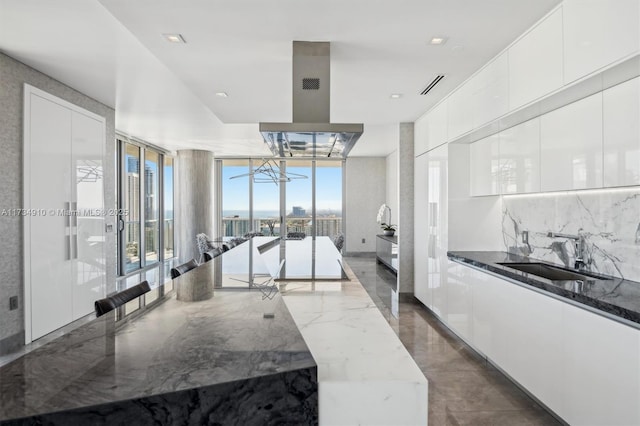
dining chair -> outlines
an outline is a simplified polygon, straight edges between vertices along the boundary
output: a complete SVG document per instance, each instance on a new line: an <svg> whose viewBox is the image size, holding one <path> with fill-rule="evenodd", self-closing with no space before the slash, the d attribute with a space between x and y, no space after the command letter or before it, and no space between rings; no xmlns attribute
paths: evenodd
<svg viewBox="0 0 640 426"><path fill-rule="evenodd" d="M108 297L95 301L94 305L97 318L134 299L151 290L148 282L146 280L138 284L127 289L123 290Z"/></svg>
<svg viewBox="0 0 640 426"><path fill-rule="evenodd" d="M203 253L203 257L205 263L222 254L223 250L220 248L215 248Z"/></svg>
<svg viewBox="0 0 640 426"><path fill-rule="evenodd" d="M191 259L191 260L181 265L175 267L170 270L171 278L174 279L187 272L195 268L200 265L194 260L196 259Z"/></svg>

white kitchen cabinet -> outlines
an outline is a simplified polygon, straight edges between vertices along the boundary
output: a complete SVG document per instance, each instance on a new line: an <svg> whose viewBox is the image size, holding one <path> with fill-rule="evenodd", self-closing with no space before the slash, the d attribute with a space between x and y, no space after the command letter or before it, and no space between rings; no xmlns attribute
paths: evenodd
<svg viewBox="0 0 640 426"><path fill-rule="evenodd" d="M458 137L472 130L473 128L473 104L472 100L473 90L473 80L469 80L465 84L461 86L452 94L448 98L447 116L448 122L447 135L449 140L453 140Z"/></svg>
<svg viewBox="0 0 640 426"><path fill-rule="evenodd" d="M428 118L429 114L425 114L418 119L414 122L414 157L418 156L425 153L428 149Z"/></svg>
<svg viewBox="0 0 640 426"><path fill-rule="evenodd" d="M499 134L500 178L500 193L507 194L540 192L540 119L536 118L503 131Z"/></svg>
<svg viewBox="0 0 640 426"><path fill-rule="evenodd" d="M470 145L470 191L472 196L494 195L499 194L500 174L500 138L499 133L475 142Z"/></svg>
<svg viewBox="0 0 640 426"><path fill-rule="evenodd" d="M638 330L568 304L564 304L562 325L563 335L563 345L554 349L560 351L563 363L563 375L557 378L558 386L562 387L564 398L564 408L562 417L570 424L583 425L640 425L640 344L640 334Z"/></svg>
<svg viewBox="0 0 640 426"><path fill-rule="evenodd" d="M632 185L640 185L640 77L639 77L613 87L603 92L603 103L604 167L603 175L605 187Z"/></svg>
<svg viewBox="0 0 640 426"><path fill-rule="evenodd" d="M449 150L447 145L442 145L427 153L428 180L427 219L428 230L427 237L427 276L429 292L433 300L434 289L440 288L447 279L447 268L448 260L447 256L448 244L448 154Z"/></svg>
<svg viewBox="0 0 640 426"><path fill-rule="evenodd" d="M427 129L428 133L427 141L429 150L439 146L447 142L448 138L447 128L448 126L448 100L445 99L430 111L428 115L428 125Z"/></svg>
<svg viewBox="0 0 640 426"><path fill-rule="evenodd" d="M27 312L27 325L30 320L32 326L25 331L32 334L34 339L71 322L73 318L71 307L72 293L71 278L72 270L70 238L70 217L57 213L57 209L68 209L71 198L70 178L71 174L71 110L62 107L46 98L34 94L29 97L30 107L30 123L25 126L25 144L29 140L30 150L30 161L24 163L25 209L45 209L46 214L35 216L25 216L25 308Z"/></svg>
<svg viewBox="0 0 640 426"><path fill-rule="evenodd" d="M447 307L446 322L449 327L465 340L469 342L473 342L473 302L472 291L474 270L454 262L450 262L448 267L447 288Z"/></svg>
<svg viewBox="0 0 640 426"><path fill-rule="evenodd" d="M602 93L598 93L541 116L541 151L540 155L541 169L541 191L549 191L594 188L602 187L603 178L602 107Z"/></svg>
<svg viewBox="0 0 640 426"><path fill-rule="evenodd" d="M428 284L428 257L427 246L429 242L428 199L428 153L415 158L414 167L414 258L416 259L414 267L414 296L430 309L432 305L431 296L431 291Z"/></svg>
<svg viewBox="0 0 640 426"><path fill-rule="evenodd" d="M640 423L640 330L623 324L563 301L516 284L491 274L450 261L450 276L448 298L449 314L442 318L450 328L471 341L473 345L533 395L570 424L583 425L636 425ZM460 314L471 312L472 335L466 334L466 316ZM464 290L471 287L471 298Z"/></svg>
<svg viewBox="0 0 640 426"><path fill-rule="evenodd" d="M563 86L562 15L561 7L546 18L508 49L509 73L509 106L512 111Z"/></svg>
<svg viewBox="0 0 640 426"><path fill-rule="evenodd" d="M636 52L640 49L640 28L639 24L640 10L640 2L636 0L617 0L613 2L609 0L565 0L563 4L564 56L564 83L567 84L602 68L616 61Z"/></svg>
<svg viewBox="0 0 640 426"><path fill-rule="evenodd" d="M502 290L507 292L508 300L502 299L508 303L500 308L507 316L503 319L508 322L508 346L504 368L507 373L555 412L564 418L563 401L563 390L558 381L562 374L562 366L558 361L559 356L558 352L562 345L562 308L564 303L526 288L503 281Z"/></svg>
<svg viewBox="0 0 640 426"><path fill-rule="evenodd" d="M479 72L474 76L472 85L473 89L473 127L477 128L505 114L509 111L508 68L508 56L505 51L488 64Z"/></svg>
<svg viewBox="0 0 640 426"><path fill-rule="evenodd" d="M94 300L104 297L105 279L103 167L105 139L105 119L29 85L25 85L24 148L24 209L39 212L24 217L25 327L25 342L30 342L93 311Z"/></svg>

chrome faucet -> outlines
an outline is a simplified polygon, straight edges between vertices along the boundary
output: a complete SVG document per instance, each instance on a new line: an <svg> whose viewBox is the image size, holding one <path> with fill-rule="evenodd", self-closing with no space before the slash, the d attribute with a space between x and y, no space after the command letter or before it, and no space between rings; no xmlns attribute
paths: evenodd
<svg viewBox="0 0 640 426"><path fill-rule="evenodd" d="M578 231L578 235L549 232L548 232L547 236L551 238L555 238L556 237L569 239L574 240L575 254L575 258L574 269L583 269L586 265L584 259L584 254L586 241L584 235Z"/></svg>

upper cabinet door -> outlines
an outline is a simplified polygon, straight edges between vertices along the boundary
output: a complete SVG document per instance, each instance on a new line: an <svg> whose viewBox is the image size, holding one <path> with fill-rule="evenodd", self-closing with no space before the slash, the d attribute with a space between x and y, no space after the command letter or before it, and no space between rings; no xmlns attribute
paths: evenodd
<svg viewBox="0 0 640 426"><path fill-rule="evenodd" d="M558 9L528 33L508 50L509 59L509 105L512 110L541 97L563 86L562 9Z"/></svg>
<svg viewBox="0 0 640 426"><path fill-rule="evenodd" d="M428 150L428 128L429 124L428 119L428 114L424 115L414 122L414 158L424 153Z"/></svg>
<svg viewBox="0 0 640 426"><path fill-rule="evenodd" d="M499 194L500 166L499 146L500 136L497 134L475 142L470 145L470 180L471 196L495 195Z"/></svg>
<svg viewBox="0 0 640 426"><path fill-rule="evenodd" d="M469 80L467 83L457 89L448 99L448 139L452 140L472 130L473 126L473 105L472 101L473 87L473 80Z"/></svg>
<svg viewBox="0 0 640 426"><path fill-rule="evenodd" d="M639 0L564 0L563 5L564 37L564 65L565 69L564 82L567 84L578 79L639 50L640 46L640 34L639 30L640 4Z"/></svg>
<svg viewBox="0 0 640 426"><path fill-rule="evenodd" d="M500 133L500 166L501 174L500 179L501 193L506 194L540 192L540 118L536 118L511 128Z"/></svg>
<svg viewBox="0 0 640 426"><path fill-rule="evenodd" d="M509 81L508 74L508 66L507 53L505 52L499 56L485 67L474 77L473 112L473 117L474 129L493 120L505 114L509 111L508 85Z"/></svg>
<svg viewBox="0 0 640 426"><path fill-rule="evenodd" d="M610 88L603 92L604 142L604 186L640 185L640 77Z"/></svg>
<svg viewBox="0 0 640 426"><path fill-rule="evenodd" d="M437 147L448 141L448 100L445 100L439 104L428 114L428 150L430 150Z"/></svg>
<svg viewBox="0 0 640 426"><path fill-rule="evenodd" d="M602 93L598 93L546 114L541 117L541 191L547 191L596 188L602 187Z"/></svg>

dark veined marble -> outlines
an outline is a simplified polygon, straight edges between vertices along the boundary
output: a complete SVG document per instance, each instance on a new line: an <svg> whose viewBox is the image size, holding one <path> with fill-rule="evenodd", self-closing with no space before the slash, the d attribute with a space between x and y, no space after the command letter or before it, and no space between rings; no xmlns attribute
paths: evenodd
<svg viewBox="0 0 640 426"><path fill-rule="evenodd" d="M548 265L560 267L564 266L519 255L495 251L456 251L447 253L450 260L476 267L519 282L526 286L530 286L544 291L560 298L586 307L612 319L640 329L640 282L611 277L602 276L609 279L590 278L582 281L575 280L559 281L549 280L529 273L517 271L499 263L542 263Z"/></svg>
<svg viewBox="0 0 640 426"><path fill-rule="evenodd" d="M0 424L90 424L219 425L318 424L317 366L279 294L265 301L259 291L215 290L210 298L192 302L179 300L173 295L138 317L117 325L111 312L43 346L0 368ZM274 318L263 318L268 312Z"/></svg>

